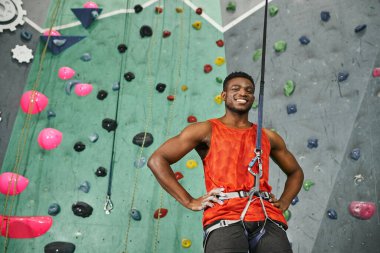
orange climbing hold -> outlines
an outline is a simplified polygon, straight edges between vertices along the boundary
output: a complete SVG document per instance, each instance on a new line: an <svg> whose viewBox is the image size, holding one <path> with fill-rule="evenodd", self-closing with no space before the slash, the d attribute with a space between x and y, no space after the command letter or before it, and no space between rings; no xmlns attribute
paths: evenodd
<svg viewBox="0 0 380 253"><path fill-rule="evenodd" d="M166 216L168 212L168 210L164 208L161 208L157 209L154 213L154 217L155 219L162 218Z"/></svg>
<svg viewBox="0 0 380 253"><path fill-rule="evenodd" d="M188 86L186 85L182 85L181 88L182 91L184 91L188 90Z"/></svg>

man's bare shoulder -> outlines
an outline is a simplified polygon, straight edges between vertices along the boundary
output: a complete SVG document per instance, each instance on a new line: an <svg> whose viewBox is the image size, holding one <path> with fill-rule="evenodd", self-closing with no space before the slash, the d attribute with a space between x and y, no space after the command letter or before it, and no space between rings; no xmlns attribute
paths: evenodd
<svg viewBox="0 0 380 253"><path fill-rule="evenodd" d="M204 122L199 122L193 123L187 126L181 133L182 134L189 134L199 136L204 136L204 137L208 136L211 132L212 129L211 124L209 121L202 121Z"/></svg>

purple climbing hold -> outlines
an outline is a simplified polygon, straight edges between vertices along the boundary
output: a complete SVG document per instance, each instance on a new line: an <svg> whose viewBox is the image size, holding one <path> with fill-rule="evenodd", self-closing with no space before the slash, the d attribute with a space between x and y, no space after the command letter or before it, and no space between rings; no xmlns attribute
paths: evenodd
<svg viewBox="0 0 380 253"><path fill-rule="evenodd" d="M358 160L360 158L361 152L360 154L360 150L359 148L355 148L351 151L350 156L353 160Z"/></svg>
<svg viewBox="0 0 380 253"><path fill-rule="evenodd" d="M376 207L375 203L371 202L357 201L352 201L349 206L349 211L351 215L359 219L366 220L370 219L374 214L376 211Z"/></svg>
<svg viewBox="0 0 380 253"><path fill-rule="evenodd" d="M107 169L104 168L104 167L100 167L96 170L95 175L98 177L105 177L107 174Z"/></svg>
<svg viewBox="0 0 380 253"><path fill-rule="evenodd" d="M105 119L103 119L102 123L102 127L109 132L113 131L115 130L117 126L117 122L114 120L107 118Z"/></svg>
<svg viewBox="0 0 380 253"><path fill-rule="evenodd" d="M330 13L327 11L322 11L320 14L321 20L325 22L328 22L330 18Z"/></svg>
<svg viewBox="0 0 380 253"><path fill-rule="evenodd" d="M104 90L100 90L97 95L97 99L99 100L103 100L107 97L108 93Z"/></svg>
<svg viewBox="0 0 380 253"><path fill-rule="evenodd" d="M302 45L306 45L310 43L310 39L309 38L305 36L301 36L299 39L299 40Z"/></svg>
<svg viewBox="0 0 380 253"><path fill-rule="evenodd" d="M333 209L329 209L328 211L327 209L327 216L331 219L332 219L336 220L338 215L337 216L337 212Z"/></svg>
<svg viewBox="0 0 380 253"><path fill-rule="evenodd" d="M159 82L156 86L156 90L161 93L165 91L166 87L166 84L160 83Z"/></svg>
<svg viewBox="0 0 380 253"><path fill-rule="evenodd" d="M347 80L347 79L349 75L350 74L346 71L341 71L343 72L339 72L338 75L338 81L341 82Z"/></svg>
<svg viewBox="0 0 380 253"><path fill-rule="evenodd" d="M359 26L355 27L355 33L358 33L366 29L367 25L365 24L361 24L363 25L357 25Z"/></svg>
<svg viewBox="0 0 380 253"><path fill-rule="evenodd" d="M287 113L289 114L293 114L297 112L297 108L296 104L291 104L287 105Z"/></svg>
<svg viewBox="0 0 380 253"><path fill-rule="evenodd" d="M85 218L88 217L92 214L93 210L93 208L88 204L84 202L78 201L80 202L76 202L78 203L72 205L72 210L75 215L78 216Z"/></svg>
<svg viewBox="0 0 380 253"><path fill-rule="evenodd" d="M83 142L78 142L76 143L75 143L74 147L73 147L75 151L79 152L83 152L81 151L85 150L86 147L85 144L81 143Z"/></svg>
<svg viewBox="0 0 380 253"><path fill-rule="evenodd" d="M307 142L308 142L307 147L310 149L319 147L318 146L318 139L314 138L309 138Z"/></svg>
<svg viewBox="0 0 380 253"><path fill-rule="evenodd" d="M297 195L294 199L293 197L293 200L291 202L292 205L296 205L299 201L299 199Z"/></svg>

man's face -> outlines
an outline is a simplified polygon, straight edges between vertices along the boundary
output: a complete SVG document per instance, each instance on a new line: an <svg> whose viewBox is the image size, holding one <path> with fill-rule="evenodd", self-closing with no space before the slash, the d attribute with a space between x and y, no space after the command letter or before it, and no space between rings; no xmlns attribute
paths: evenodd
<svg viewBox="0 0 380 253"><path fill-rule="evenodd" d="M221 93L222 98L225 102L226 108L231 111L240 114L244 114L248 112L251 108L255 98L254 95L254 88L253 83L249 80L245 78L240 77L236 77L228 81L227 85L226 90Z"/></svg>

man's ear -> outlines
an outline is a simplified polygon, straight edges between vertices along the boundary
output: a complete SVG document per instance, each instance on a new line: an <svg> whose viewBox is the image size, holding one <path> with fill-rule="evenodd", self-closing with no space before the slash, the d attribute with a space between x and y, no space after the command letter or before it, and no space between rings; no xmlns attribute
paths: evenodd
<svg viewBox="0 0 380 253"><path fill-rule="evenodd" d="M226 101L226 93L227 92L223 91L221 93L222 100L225 101Z"/></svg>

